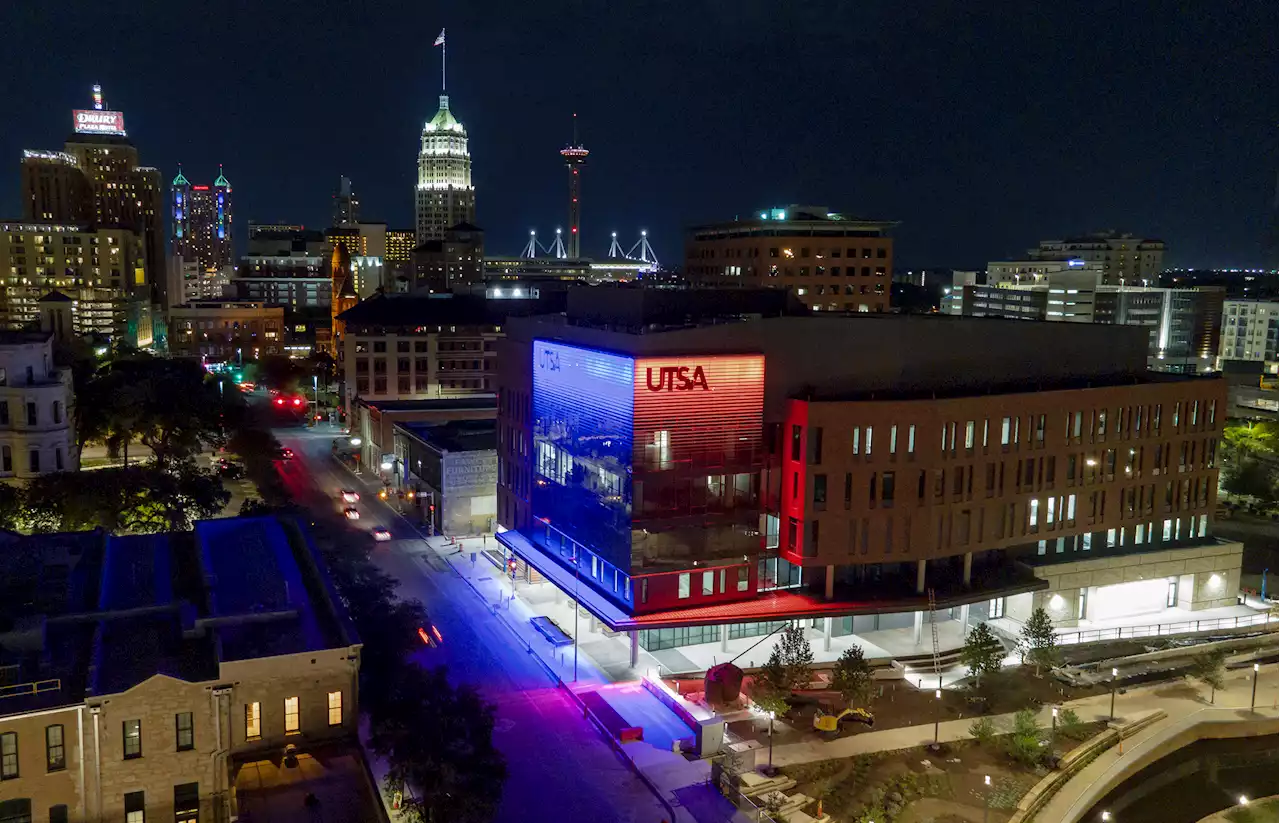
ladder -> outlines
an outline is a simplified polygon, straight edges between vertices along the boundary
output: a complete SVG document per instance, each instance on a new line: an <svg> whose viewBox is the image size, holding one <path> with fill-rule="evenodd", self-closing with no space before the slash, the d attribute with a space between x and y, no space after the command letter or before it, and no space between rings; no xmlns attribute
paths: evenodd
<svg viewBox="0 0 1280 823"><path fill-rule="evenodd" d="M940 656L940 647L936 614L936 605L935 590L932 588L928 588L928 604L930 615L930 623L933 647L933 665L934 675L938 680L940 689L941 685Z"/></svg>

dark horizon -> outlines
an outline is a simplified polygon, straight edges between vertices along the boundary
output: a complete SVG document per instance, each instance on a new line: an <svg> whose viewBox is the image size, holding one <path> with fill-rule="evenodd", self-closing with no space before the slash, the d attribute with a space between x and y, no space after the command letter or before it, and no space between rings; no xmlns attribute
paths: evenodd
<svg viewBox="0 0 1280 823"><path fill-rule="evenodd" d="M143 164L158 167L167 185L180 163L192 183L211 182L221 162L235 190L238 244L249 220L328 226L331 194L344 174L353 180L364 218L411 228L418 134L438 105L441 53L430 44L442 27L448 29L450 106L468 130L480 223L489 253L519 253L533 227L546 239L567 222L567 180L558 152L571 138L574 111L590 158L584 171L583 252L604 257L612 230L627 249L645 227L663 263L681 264L684 227L793 203L820 205L866 218L896 220L896 266L974 268L1022 254L1042 239L1113 229L1165 240L1167 267L1276 269L1276 6L1253 2L1219 10L1140 1L1100 13L1014 5L980 17L942 3L911 11L886 4L793 9L746 1L728 15L714 7L655 3L646 11L560 2L437 9L404 6L355 15L328 1L217 15L204 8L132 4L118 12L76 1L52 8L9 8L0 13L9 43L41 46L0 54L0 69L14 87L0 149L0 217L18 217L20 151L63 147L73 108L90 108L90 85L101 83L109 107L122 112Z"/></svg>

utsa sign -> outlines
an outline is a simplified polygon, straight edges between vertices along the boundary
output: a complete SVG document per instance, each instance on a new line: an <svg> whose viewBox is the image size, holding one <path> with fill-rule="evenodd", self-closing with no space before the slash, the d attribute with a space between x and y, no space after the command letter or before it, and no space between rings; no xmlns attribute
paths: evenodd
<svg viewBox="0 0 1280 823"><path fill-rule="evenodd" d="M653 392L690 391L697 389L704 391L709 389L703 366L688 367L684 366L665 366L657 369L651 367L646 369L646 383L648 390Z"/></svg>
<svg viewBox="0 0 1280 823"><path fill-rule="evenodd" d="M539 368L549 371L560 371L560 354L557 350L549 348L541 348L539 352Z"/></svg>

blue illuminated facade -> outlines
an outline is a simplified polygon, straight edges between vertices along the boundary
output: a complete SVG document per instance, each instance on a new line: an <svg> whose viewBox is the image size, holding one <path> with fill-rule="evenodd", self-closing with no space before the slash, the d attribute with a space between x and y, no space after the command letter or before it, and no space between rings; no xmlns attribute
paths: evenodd
<svg viewBox="0 0 1280 823"><path fill-rule="evenodd" d="M531 491L532 514L566 537L581 544L599 559L590 560L594 577L604 583L607 590L615 589L613 576L596 567L599 560L625 575L631 564L631 532L634 358L539 340L534 342L533 385L533 455L534 481ZM620 581L616 588L620 594L630 587Z"/></svg>

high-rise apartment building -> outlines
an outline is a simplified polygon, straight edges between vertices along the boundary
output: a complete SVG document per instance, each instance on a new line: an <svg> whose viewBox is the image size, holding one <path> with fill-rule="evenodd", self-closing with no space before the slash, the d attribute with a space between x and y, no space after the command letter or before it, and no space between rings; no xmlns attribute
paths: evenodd
<svg viewBox="0 0 1280 823"><path fill-rule="evenodd" d="M423 126L418 164L418 177L416 189L416 239L419 243L432 239L442 239L445 231L458 223L475 223L475 191L472 183L471 164L466 131L450 110L448 96L442 93L438 113Z"/></svg>
<svg viewBox="0 0 1280 823"><path fill-rule="evenodd" d="M339 185L333 196L332 227L349 227L359 223L360 215L360 202L353 189L352 182L346 175L340 177Z"/></svg>
<svg viewBox="0 0 1280 823"><path fill-rule="evenodd" d="M143 236L127 228L105 228L88 225L34 222L0 222L0 328L19 330L40 322L39 300L56 291L71 299L73 328L76 335L98 334L123 339L140 348L152 345L150 301Z"/></svg>
<svg viewBox="0 0 1280 823"><path fill-rule="evenodd" d="M890 221L863 220L832 212L825 207L793 206L783 209L770 209L748 219L693 227L686 232L685 271L694 284L714 288L784 288L792 291L812 310L834 311L883 312L889 309L894 243L888 232L897 223Z"/></svg>
<svg viewBox="0 0 1280 823"><path fill-rule="evenodd" d="M411 230L393 229L388 229L386 233L386 261L390 264L409 263L411 259L411 254L417 243L415 232Z"/></svg>
<svg viewBox="0 0 1280 823"><path fill-rule="evenodd" d="M790 315L757 292L575 289L563 315L508 319L498 344L498 541L516 562L514 575L552 584L608 627L602 642L629 644L633 667L642 649L663 665L690 670L736 655L787 623L802 627L819 654L834 660L851 636L892 656L927 656L934 647L924 626L932 609L944 648L958 648L972 623L987 621L1013 636L1035 607L1044 607L1056 625L1102 628L1196 610L1235 606L1242 547L1214 539L1209 529L1217 492L1218 439L1225 419L1225 386L1221 378L1148 373L1144 330L1117 326L1001 322L928 316ZM878 352L876 357L821 357L823 352Z"/></svg>
<svg viewBox="0 0 1280 823"><path fill-rule="evenodd" d="M123 113L104 110L99 92L95 97L95 109L73 111L74 132L65 145L65 152L28 152L36 157L24 157L24 215L33 221L46 220L62 223L89 222L101 227L130 229L142 237L148 292L148 297L163 300L167 284L164 274L166 263L162 184L158 169L139 165L138 151L125 132ZM73 163L85 178L83 186L70 170Z"/></svg>
<svg viewBox="0 0 1280 823"><path fill-rule="evenodd" d="M979 317L992 317L1059 322L1116 324L1146 326L1149 334L1149 367L1158 371L1193 372L1211 371L1216 367L1224 293L1221 287L1171 288L1103 284L1109 277L1104 262L1073 259L1064 261L999 261L989 263L984 283L955 281L947 303L950 313Z"/></svg>
<svg viewBox="0 0 1280 823"><path fill-rule="evenodd" d="M1219 356L1222 361L1242 361L1261 362L1265 371L1273 374L1277 372L1278 350L1278 336L1280 332L1280 302L1263 300L1229 299L1223 303L1220 349Z"/></svg>
<svg viewBox="0 0 1280 823"><path fill-rule="evenodd" d="M1095 233L1058 240L1043 240L1036 249L1027 250L1031 260L1052 261L1082 260L1088 263L1100 263L1102 270L1102 285L1157 285L1159 275L1162 270L1165 245L1163 241L1110 231Z"/></svg>
<svg viewBox="0 0 1280 823"><path fill-rule="evenodd" d="M94 219L92 193L86 176L75 157L65 152L25 150L23 154L22 173L23 217L28 220L86 222Z"/></svg>
<svg viewBox="0 0 1280 823"><path fill-rule="evenodd" d="M190 183L180 169L171 184L171 214L173 229L172 245L174 254L188 263L195 264L200 271L223 271L232 269L234 258L232 188L220 167L218 176L211 185Z"/></svg>

